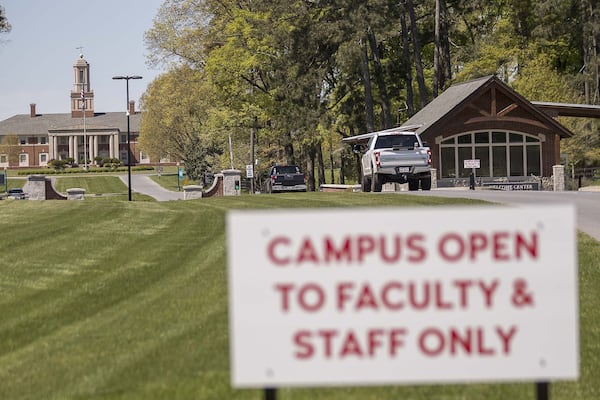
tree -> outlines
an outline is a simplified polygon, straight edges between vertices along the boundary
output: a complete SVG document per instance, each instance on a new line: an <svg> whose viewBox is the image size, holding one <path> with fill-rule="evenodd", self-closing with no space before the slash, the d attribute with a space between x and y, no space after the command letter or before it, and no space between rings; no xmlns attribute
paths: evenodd
<svg viewBox="0 0 600 400"><path fill-rule="evenodd" d="M433 88L433 97L437 97L439 90L443 89L445 85L451 78L450 51L448 33L448 19L445 0L436 0L435 17L435 34L434 65Z"/></svg>
<svg viewBox="0 0 600 400"><path fill-rule="evenodd" d="M19 147L19 140L16 134L9 134L0 139L0 154L5 154L8 156L8 160L9 164L11 163L16 164L18 161L18 156L20 152Z"/></svg>
<svg viewBox="0 0 600 400"><path fill-rule="evenodd" d="M401 0L311 0L251 1L223 0L166 0L146 38L154 62L167 62L173 74L181 74L182 65L193 71L197 88L183 96L189 104L196 103L203 111L196 111L196 131L209 138L233 138L236 168L259 158L264 165L276 162L304 163L310 189L324 180L323 152L329 151L329 164L333 164L333 135L338 138L388 127L411 116L428 102L429 92L435 95L450 83L493 74L533 96L541 74L555 73L576 92L586 93L591 100L598 99L598 31L596 0ZM355 175L352 153L339 151L349 176ZM572 129L593 130L577 126Z"/></svg>
<svg viewBox="0 0 600 400"><path fill-rule="evenodd" d="M172 160L180 160L184 162L186 173L192 180L199 180L214 162L213 157L222 152L223 146L207 132L205 126L209 118L208 113L210 109L210 88L207 88L200 73L186 66L182 66L160 76L152 82L142 98L142 116L139 139L141 148L153 158L158 159L168 157Z"/></svg>
<svg viewBox="0 0 600 400"><path fill-rule="evenodd" d="M6 33L10 32L12 28L6 16L5 10L3 6L0 5L0 33Z"/></svg>
<svg viewBox="0 0 600 400"><path fill-rule="evenodd" d="M417 83L419 88L420 104L422 108L427 105L428 101L427 89L425 83L424 72L422 63L421 44L419 36L418 28L414 4L412 0L406 0L405 5L409 16L410 26L410 34L412 38L413 49Z"/></svg>

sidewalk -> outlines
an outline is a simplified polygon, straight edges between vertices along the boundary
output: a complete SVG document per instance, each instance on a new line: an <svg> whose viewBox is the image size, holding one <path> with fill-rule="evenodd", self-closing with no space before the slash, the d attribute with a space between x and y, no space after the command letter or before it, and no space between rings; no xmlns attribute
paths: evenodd
<svg viewBox="0 0 600 400"><path fill-rule="evenodd" d="M133 174L131 175L132 185L132 192L135 192L150 196L160 201L183 200L183 192L175 192L167 190L151 179L148 175ZM128 175L119 175L119 177L124 183L126 186L128 183Z"/></svg>

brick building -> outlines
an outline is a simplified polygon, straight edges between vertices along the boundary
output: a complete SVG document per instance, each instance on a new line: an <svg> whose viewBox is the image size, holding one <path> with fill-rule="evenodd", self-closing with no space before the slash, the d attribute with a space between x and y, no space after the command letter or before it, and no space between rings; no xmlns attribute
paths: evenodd
<svg viewBox="0 0 600 400"><path fill-rule="evenodd" d="M70 94L71 112L62 114L39 114L35 104L30 104L29 113L16 115L0 122L0 145L4 145L0 150L0 168L31 168L46 166L51 159L74 159L77 164L84 164L84 160L93 163L96 158L119 158L126 166L128 157L127 126L126 114L122 112L96 112L94 108L94 93L90 84L90 65L81 54L73 66L73 86ZM135 103L131 100L128 111L130 115L130 154L132 165L149 161L138 149L140 113L135 111ZM8 143L13 145L7 150Z"/></svg>
<svg viewBox="0 0 600 400"><path fill-rule="evenodd" d="M553 175L553 165L561 164L560 141L570 137L574 134L556 120L557 116L600 118L600 107L591 105L548 103L529 101L495 76L489 76L453 85L407 121L404 126L414 125L420 127L415 131L431 146L433 166L436 170L438 182L451 184L454 180L467 178L471 172L471 168L464 168L464 160L479 160L480 167L476 172L478 177L490 181L506 178L512 181L526 180L533 175L548 177Z"/></svg>

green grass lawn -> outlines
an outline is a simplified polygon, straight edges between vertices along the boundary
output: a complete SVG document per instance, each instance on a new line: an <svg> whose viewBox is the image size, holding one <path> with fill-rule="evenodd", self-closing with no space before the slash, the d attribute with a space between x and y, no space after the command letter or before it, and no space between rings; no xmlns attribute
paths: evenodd
<svg viewBox="0 0 600 400"><path fill-rule="evenodd" d="M168 190L174 191L183 190L183 186L189 183L184 183L184 179L179 178L177 172L174 173L158 175L153 175L149 177L163 187Z"/></svg>
<svg viewBox="0 0 600 400"><path fill-rule="evenodd" d="M204 199L182 202L72 201L0 201L0 399L263 399L262 390L232 390L229 381L227 294L224 220L227 210L236 208L384 206L426 206L479 203L462 200L389 195L305 193ZM575 382L556 382L551 385L551 399L600 400L600 243L582 234L579 238L581 337L581 378ZM393 399L427 400L470 399L502 400L534 399L534 383L336 388L279 388L279 400L332 399L336 400Z"/></svg>

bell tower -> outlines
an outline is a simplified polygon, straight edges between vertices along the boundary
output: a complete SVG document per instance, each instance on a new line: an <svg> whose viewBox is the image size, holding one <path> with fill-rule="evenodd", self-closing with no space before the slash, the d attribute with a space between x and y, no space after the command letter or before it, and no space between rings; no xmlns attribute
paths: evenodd
<svg viewBox="0 0 600 400"><path fill-rule="evenodd" d="M71 93L71 114L72 118L82 118L85 112L85 117L94 117L94 94L90 87L90 67L87 61L83 57L82 52L73 66L74 72L74 84Z"/></svg>

